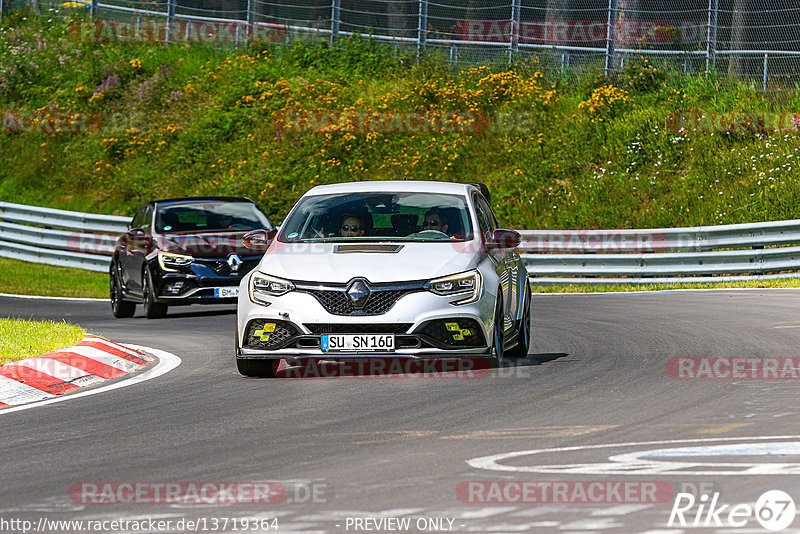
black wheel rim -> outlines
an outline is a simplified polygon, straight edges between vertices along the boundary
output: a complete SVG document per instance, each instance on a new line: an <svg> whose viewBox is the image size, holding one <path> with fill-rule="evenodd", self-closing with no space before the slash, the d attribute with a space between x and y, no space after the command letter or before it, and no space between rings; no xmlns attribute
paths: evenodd
<svg viewBox="0 0 800 534"><path fill-rule="evenodd" d="M150 290L149 285L148 278L147 274L144 275L142 284L143 288L143 305L146 311L150 311L150 298L149 294Z"/></svg>
<svg viewBox="0 0 800 534"><path fill-rule="evenodd" d="M523 315L523 320L524 324L522 329L524 337L522 341L527 353L530 346L530 304L531 306L530 297L526 301L526 309Z"/></svg>
<svg viewBox="0 0 800 534"><path fill-rule="evenodd" d="M118 290L115 275L111 273L110 278L110 296L112 311L116 312L118 307L118 301L119 297L118 294Z"/></svg>
<svg viewBox="0 0 800 534"><path fill-rule="evenodd" d="M504 350L503 341L504 343L503 337L502 314L498 305L496 312L495 323L494 327L495 347L495 355L498 362L499 363L503 361Z"/></svg>

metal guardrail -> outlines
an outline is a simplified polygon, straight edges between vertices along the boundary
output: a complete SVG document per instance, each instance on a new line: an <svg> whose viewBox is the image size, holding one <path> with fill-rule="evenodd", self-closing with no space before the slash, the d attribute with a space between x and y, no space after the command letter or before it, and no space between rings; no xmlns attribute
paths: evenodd
<svg viewBox="0 0 800 534"><path fill-rule="evenodd" d="M558 284L675 283L749 280L800 277L800 219L746 224L677 228L609 230L524 230L519 250L533 282L539 284ZM106 272L118 235L127 229L129 218L76 212L0 202L0 257Z"/></svg>
<svg viewBox="0 0 800 534"><path fill-rule="evenodd" d="M800 245L800 236L800 219L746 224L663 229L572 231L566 230L522 231L521 255L534 282L540 284L567 284L670 283L730 281L800 277Z"/></svg>
<svg viewBox="0 0 800 534"><path fill-rule="evenodd" d="M4 257L45 264L78 268L107 273L118 234L127 230L130 219L126 217L84 213L0 202L0 257Z"/></svg>

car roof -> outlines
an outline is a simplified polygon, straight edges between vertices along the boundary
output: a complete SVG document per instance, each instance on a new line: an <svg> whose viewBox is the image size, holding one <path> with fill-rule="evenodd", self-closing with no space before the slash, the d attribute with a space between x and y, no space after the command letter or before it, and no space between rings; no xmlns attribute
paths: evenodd
<svg viewBox="0 0 800 534"><path fill-rule="evenodd" d="M149 201L148 204L156 204L160 205L172 203L185 203L209 201L241 202L254 203L251 199L244 197L209 196L203 197L192 197L172 198Z"/></svg>
<svg viewBox="0 0 800 534"><path fill-rule="evenodd" d="M351 182L316 186L307 192L306 195L318 195L373 192L410 192L456 194L466 195L471 191L477 189L474 184L435 181L397 180L390 180L386 181L373 181Z"/></svg>

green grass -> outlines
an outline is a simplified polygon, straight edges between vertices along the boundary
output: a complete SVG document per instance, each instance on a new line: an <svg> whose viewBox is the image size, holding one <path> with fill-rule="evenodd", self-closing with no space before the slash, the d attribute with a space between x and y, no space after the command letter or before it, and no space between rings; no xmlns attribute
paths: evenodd
<svg viewBox="0 0 800 534"><path fill-rule="evenodd" d="M588 293L611 292L660 291L665 291L683 289L711 289L734 288L800 288L800 277L788 279L707 283L663 284L582 284L548 285L536 285L533 278L531 288L534 293Z"/></svg>
<svg viewBox="0 0 800 534"><path fill-rule="evenodd" d="M607 79L595 71L565 77L549 66L546 56L523 59L510 72L504 64L463 72L433 53L418 63L415 56L364 38L344 38L335 45L303 41L290 47L266 45L235 50L202 46L129 43L89 44L72 42L65 28L70 21L48 20L22 14L6 16L0 30L0 111L67 110L91 116L90 128L80 134L0 133L0 200L83 211L129 215L144 202L155 198L191 195L242 195L254 199L278 222L301 195L314 185L355 180L412 179L485 182L493 193L493 203L503 226L522 229L566 229L682 227L798 218L800 134L793 126L776 133L756 123L731 132L677 131L668 120L677 112L774 112L790 118L800 107L800 91L759 92L751 82L737 82L722 75L686 76L654 61L632 60L621 74ZM317 133L282 129L280 118L289 112L473 112L494 121L506 115L518 126L457 133ZM107 298L107 275L0 260L0 292ZM706 286L574 286L569 291L610 291ZM596 97L609 84L619 89L614 102ZM791 281L757 282L756 287L783 287Z"/></svg>
<svg viewBox="0 0 800 534"><path fill-rule="evenodd" d="M57 267L8 259L0 258L0 293L69 297L108 298L108 274L71 268Z"/></svg>
<svg viewBox="0 0 800 534"><path fill-rule="evenodd" d="M0 33L0 109L26 111L49 106L97 115L102 121L84 135L32 133L0 136L0 199L68 209L130 215L142 202L159 197L204 194L250 195L275 219L280 221L299 196L313 185L354 180L393 179L480 180L490 185L501 224L514 228L641 228L703 225L797 218L800 183L796 178L800 137L794 129L776 134L759 127L714 135L700 131L679 134L667 126L668 116L680 110L793 112L800 108L798 92L759 93L752 84L733 81L724 76L688 77L655 63L632 60L621 74L609 80L595 73L565 77L551 70L545 59L529 58L517 64L514 79L501 75L508 67L498 64L476 74L461 72L434 54L417 64L415 57L366 39L344 39L333 47L318 43L230 50L188 45L82 44L69 40L63 22L8 16ZM524 129L437 134L332 134L280 132L278 116L291 111L383 110L433 112L474 110L494 119L504 114L525 118ZM602 104L594 114L579 105L608 83L628 92L627 103Z"/></svg>
<svg viewBox="0 0 800 534"><path fill-rule="evenodd" d="M18 319L0 319L0 365L27 358L40 356L55 350L71 346L81 341L86 332L78 326L60 322L49 322L29 321Z"/></svg>

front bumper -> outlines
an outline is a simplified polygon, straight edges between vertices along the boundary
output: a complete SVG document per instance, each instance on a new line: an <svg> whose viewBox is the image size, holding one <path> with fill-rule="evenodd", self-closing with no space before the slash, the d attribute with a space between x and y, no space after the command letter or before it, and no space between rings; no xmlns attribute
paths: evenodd
<svg viewBox="0 0 800 534"><path fill-rule="evenodd" d="M261 256L250 258L243 258L243 262L235 271L231 269L224 258L206 258L198 259L188 266L178 271L165 271L160 268L157 260L152 261L150 268L153 275L153 281L156 294L156 302L162 303L173 306L196 304L232 304L237 302L237 297L218 297L216 289L221 288L234 288L238 287L243 278L247 278L248 273L257 266Z"/></svg>
<svg viewBox="0 0 800 534"><path fill-rule="evenodd" d="M261 358L308 357L316 358L405 357L449 358L486 356L489 352L493 323L494 295L487 292L475 303L456 306L449 303L456 298L438 296L426 291L408 293L402 297L386 312L378 315L333 315L311 294L295 291L272 299L269 307L250 302L246 282L240 286L239 307L237 318L239 358ZM323 334L395 334L395 351L322 351L320 341ZM268 333L266 343L261 339Z"/></svg>

